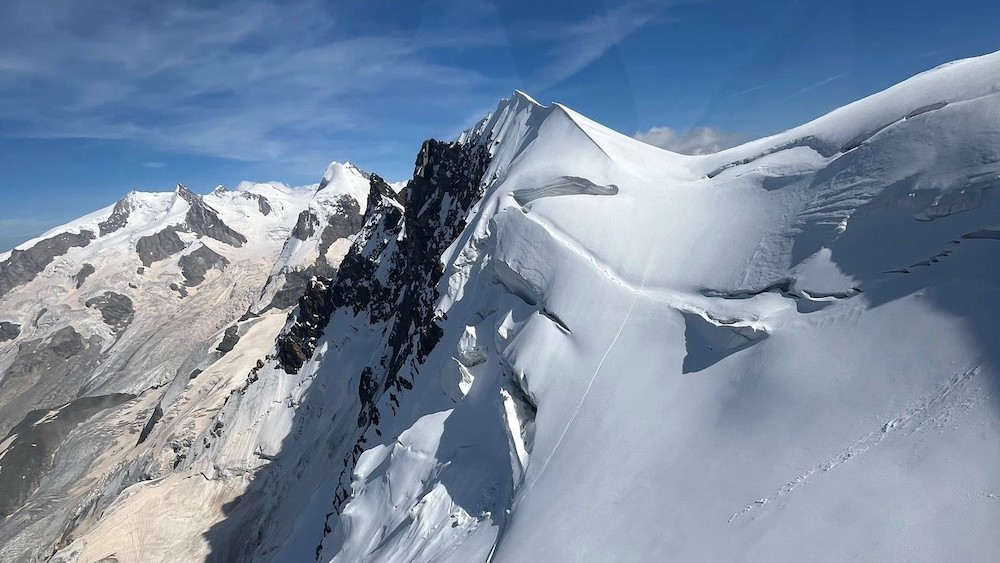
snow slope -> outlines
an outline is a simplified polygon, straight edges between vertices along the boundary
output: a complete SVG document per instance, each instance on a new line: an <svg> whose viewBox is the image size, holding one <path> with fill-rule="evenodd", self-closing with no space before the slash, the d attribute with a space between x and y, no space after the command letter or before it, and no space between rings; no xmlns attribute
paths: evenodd
<svg viewBox="0 0 1000 563"><path fill-rule="evenodd" d="M443 335L426 357L412 355L401 372L414 388L395 391L391 366L378 404L380 422L357 428L359 455L347 452L341 490L319 479L308 510L275 509L298 523L275 551L260 550L259 560L302 560L316 543L322 561L645 561L651 557L684 560L993 560L1000 549L1000 495L997 341L1000 149L1000 54L938 68L786 133L702 158L677 155L636 142L559 105L544 107L518 93L461 141L489 147L484 197L469 210L468 225L445 252L436 308ZM353 427L354 405L346 412L331 397L365 385L364 372L385 345L364 316L335 312L313 378L324 383L303 403ZM316 428L307 414L301 433L337 434ZM288 437L288 450L312 438Z"/></svg>
<svg viewBox="0 0 1000 563"><path fill-rule="evenodd" d="M708 156L672 154L616 133L561 105L542 106L519 92L455 143L426 142L417 158L414 177L401 191L372 178L362 226L332 283L313 283L269 355L203 424L209 438L163 480L136 484L59 554L60 561L167 561L181 559L260 561L695 561L995 560L1000 548L1000 367L995 320L1000 313L1000 53L944 65L787 132ZM174 506L178 497L217 495L187 523L142 518L147 507ZM200 522L213 522L191 542Z"/></svg>

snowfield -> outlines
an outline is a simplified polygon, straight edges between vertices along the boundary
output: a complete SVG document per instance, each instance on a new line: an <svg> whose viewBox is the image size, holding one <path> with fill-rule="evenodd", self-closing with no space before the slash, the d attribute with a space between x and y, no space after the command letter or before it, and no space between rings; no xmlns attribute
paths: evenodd
<svg viewBox="0 0 1000 563"><path fill-rule="evenodd" d="M1000 429L996 330L1000 293L1000 56L992 55L941 67L780 135L701 158L677 155L638 143L557 104L544 108L523 94L506 101L464 141L488 143L492 155L486 192L447 254L440 308L444 338L418 370L393 419L366 433L367 444L351 475L350 495L322 545L321 560L346 561L693 561L994 560L1000 551ZM365 363L368 344L333 348L318 366L317 381L353 376L345 365ZM288 561L307 538L291 535L284 543ZM482 361L462 359L471 332ZM322 505L298 521L316 521L330 507ZM331 325L332 336L353 329Z"/></svg>
<svg viewBox="0 0 1000 563"><path fill-rule="evenodd" d="M283 329L279 310L265 311L233 351L190 382L177 383L175 412L196 408L204 394L214 406L199 415L181 461L133 484L67 538L52 561L339 561L995 561L1000 551L1000 232L1000 53L944 65L784 133L710 155L681 156L621 135L557 103L545 107L519 91L453 144L427 142L408 186L341 181L365 216L330 285L312 285ZM309 263L323 254L316 235L273 248L272 280L286 260ZM288 365L279 329L310 352L301 365ZM184 413L150 434L151 447L167 449ZM235 210L223 220L249 237Z"/></svg>

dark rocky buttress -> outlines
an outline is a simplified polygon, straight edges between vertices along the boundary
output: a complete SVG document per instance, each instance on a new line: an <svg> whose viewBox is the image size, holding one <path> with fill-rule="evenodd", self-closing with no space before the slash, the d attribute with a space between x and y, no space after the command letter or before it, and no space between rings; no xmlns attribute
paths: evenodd
<svg viewBox="0 0 1000 563"><path fill-rule="evenodd" d="M335 281L321 277L314 278L301 299L297 321L278 339L278 357L287 373L296 373L315 350L315 344L336 308L348 308L356 315L366 313L372 324L393 320L389 340L390 353L376 370L383 392L392 387L410 386L410 382L397 379L397 374L409 355L421 362L441 337L441 331L432 318L438 297L437 286L443 273L440 257L464 228L466 215L483 193L482 178L490 160L485 146L431 141L425 142L417 159L414 177L399 196L405 203L401 211L395 193L379 176L372 174L364 226L341 264ZM388 275L381 279L376 273L383 263L389 263Z"/></svg>
<svg viewBox="0 0 1000 563"><path fill-rule="evenodd" d="M379 435L378 425L383 411L395 410L401 394L412 388L416 372L443 336L434 314L440 296L438 288L444 273L441 256L465 228L467 215L482 196L485 188L484 178L490 157L485 144L444 143L432 140L424 143L416 163L414 177L399 195L404 203L401 210L396 195L380 177L372 175L365 225L340 267L337 278L329 292L330 300L323 312L325 316L296 323L286 336L299 335L278 347L299 354L287 354L286 371L295 372L302 366L298 358L310 356L322 331L308 332L309 327L325 327L333 311L343 309L363 318L372 326L384 325L387 340L383 353L357 374L359 410L355 443L348 453L333 500L334 511L339 511L349 495L350 474L366 442L365 434L371 427ZM303 342L311 344L296 350L296 345ZM351 377L345 373L336 377Z"/></svg>
<svg viewBox="0 0 1000 563"><path fill-rule="evenodd" d="M39 241L26 250L12 250L7 260L0 262L0 297L4 296L11 290L32 280L39 274L57 257L66 254L71 248L88 246L96 237L93 232L88 230L81 230L79 234L67 232Z"/></svg>

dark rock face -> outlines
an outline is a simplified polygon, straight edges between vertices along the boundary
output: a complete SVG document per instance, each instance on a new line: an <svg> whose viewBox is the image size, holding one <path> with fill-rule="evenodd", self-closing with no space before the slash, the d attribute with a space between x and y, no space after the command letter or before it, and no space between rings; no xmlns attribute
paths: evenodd
<svg viewBox="0 0 1000 563"><path fill-rule="evenodd" d="M205 236L236 247L241 247L247 240L244 236L227 226L218 215L216 211L203 202L202 198L182 185L178 185L177 192L190 205L184 224L168 227L155 234L140 238L135 247L142 263L146 267L182 251L186 246L178 236L178 232L192 232L200 236ZM270 213L270 206L258 198L258 205L264 205Z"/></svg>
<svg viewBox="0 0 1000 563"><path fill-rule="evenodd" d="M86 262L81 268L81 270L73 277L76 282L76 288L78 289L82 286L86 279L96 271L94 266Z"/></svg>
<svg viewBox="0 0 1000 563"><path fill-rule="evenodd" d="M313 267L303 270L297 270L284 273L285 279L281 288L276 292L267 308L272 308L283 309L294 306L305 293L310 280L317 275L324 277L322 273Z"/></svg>
<svg viewBox="0 0 1000 563"><path fill-rule="evenodd" d="M312 355L315 350L316 342L323 333L323 329L328 323L333 310L333 304L329 290L331 280L327 278L311 278L304 294L299 300L296 323L285 333L279 336L277 343L277 355L279 362L287 373L296 373Z"/></svg>
<svg viewBox="0 0 1000 563"><path fill-rule="evenodd" d="M267 216L272 212L272 208L270 205L268 200L263 196L259 194L247 193L245 192L247 196L256 200L259 210L261 214Z"/></svg>
<svg viewBox="0 0 1000 563"><path fill-rule="evenodd" d="M358 233L364 224L364 216L360 211L360 206L353 197L344 195L336 203L337 209L323 229L319 243L319 257L316 263L302 270L284 272L285 279L283 285L275 294L267 308L283 309L293 306L306 291L310 280L315 277L333 279L338 271L328 260L326 255L332 244L338 240ZM305 240L314 234L319 220L316 216L307 210L300 213L297 223L291 236L299 240Z"/></svg>
<svg viewBox="0 0 1000 563"><path fill-rule="evenodd" d="M238 342L240 338L238 325L233 324L225 330L224 336L217 348L218 351L225 354L231 351Z"/></svg>
<svg viewBox="0 0 1000 563"><path fill-rule="evenodd" d="M20 325L15 324L8 321L2 321L0 324L0 343L16 339L20 334Z"/></svg>
<svg viewBox="0 0 1000 563"><path fill-rule="evenodd" d="M332 293L333 309L345 308L358 316L366 315L371 325L384 325L388 335L384 352L363 368L358 377L358 398L360 405L354 446L346 458L332 502L333 509L328 518L339 512L350 496L351 473L365 447L367 431L372 427L378 435L382 412L397 409L400 395L410 390L421 365L444 335L435 318L435 304L440 297L438 287L444 273L440 257L465 227L465 218L474 204L481 198L485 187L484 177L490 158L485 143L467 144L432 142L425 143L417 160L415 174L401 194L405 206L402 214L390 201L395 195L379 177L372 175L366 223L340 268ZM294 343L298 321L285 337ZM302 364L284 363L285 371L296 371ZM377 272L389 264L387 273L381 279ZM331 531L328 520L323 535ZM302 350L311 355L313 348Z"/></svg>
<svg viewBox="0 0 1000 563"><path fill-rule="evenodd" d="M326 263L326 253L334 242L342 238L348 237L358 232L364 224L364 217L360 211L360 206L354 198L344 195L337 202L337 210L330 218L322 233L319 246L320 262Z"/></svg>
<svg viewBox="0 0 1000 563"><path fill-rule="evenodd" d="M328 322L334 308L350 308L355 315L367 313L372 324L393 320L389 340L389 350L374 372L383 390L412 386L410 382L396 377L409 355L421 362L441 337L441 330L433 320L433 306L439 296L436 288L444 272L439 258L465 226L464 216L483 193L482 179L490 161L485 146L431 141L424 143L417 161L414 176L402 193L405 203L403 213L389 201L397 196L381 178L372 174L365 224L341 265L330 296L319 295L326 284L323 279L308 288L300 303L299 319L278 341L278 354L285 371L294 374L313 353L316 340ZM385 261L391 265L386 280L379 280L376 271ZM446 195L451 205L443 210ZM304 304L309 314L301 314Z"/></svg>
<svg viewBox="0 0 1000 563"><path fill-rule="evenodd" d="M0 381L0 433L4 433L25 415L32 405L45 404L58 404L77 398L82 383L78 378L66 377L71 374L90 373L100 360L100 337L85 339L71 326L67 326L52 334L49 338L19 342L16 356Z"/></svg>
<svg viewBox="0 0 1000 563"><path fill-rule="evenodd" d="M177 194L187 201L190 206L186 216L186 224L191 231L202 236L206 236L235 247L240 247L248 241L243 235L232 229L221 220L216 210L205 204L202 198L182 185L177 185Z"/></svg>
<svg viewBox="0 0 1000 563"><path fill-rule="evenodd" d="M99 236L104 236L122 229L126 225L132 209L132 205L129 199L125 198L116 203L112 213L107 219L99 224Z"/></svg>
<svg viewBox="0 0 1000 563"><path fill-rule="evenodd" d="M188 296L187 291L185 287L177 284L177 283L172 282L168 285L170 289L177 292L182 299Z"/></svg>
<svg viewBox="0 0 1000 563"><path fill-rule="evenodd" d="M436 324L434 306L439 297L438 287L444 273L440 257L465 227L465 218L485 189L484 177L490 158L485 143L467 144L432 142L425 143L418 158L414 176L400 196L406 201L402 212L392 203L397 196L381 178L372 174L364 225L340 267L335 283L330 287L327 279L314 278L300 300L294 323L277 339L277 360L287 373L296 373L312 355L334 311L341 308L357 317L366 316L370 325L383 325L388 336L387 345L381 355L363 368L358 377L358 399L360 404L354 445L346 458L333 499L333 509L328 518L340 511L350 495L351 473L366 444L365 431L374 426L378 435L382 408L394 410L398 404L398 396L413 387L412 377L443 336L443 330ZM379 272L387 263L389 271L381 278ZM328 521L324 528L324 536L331 531ZM316 548L318 560L322 550L321 544Z"/></svg>
<svg viewBox="0 0 1000 563"><path fill-rule="evenodd" d="M3 458L3 469L0 473L0 517L6 517L18 509L37 488L51 468L53 455L66 437L80 424L101 410L118 405L132 398L130 395L114 394L105 396L80 398L61 406L53 405L53 408L60 408L58 416L45 419L51 409L47 408L31 411L7 434L7 438L16 435Z"/></svg>
<svg viewBox="0 0 1000 563"><path fill-rule="evenodd" d="M111 327L117 332L123 332L131 323L134 317L134 308L132 300L124 295L108 291L101 295L90 299L85 302L86 307L96 308L101 312L104 323Z"/></svg>
<svg viewBox="0 0 1000 563"><path fill-rule="evenodd" d="M482 179L490 160L485 147L427 141L418 157L415 174L404 191L405 205L402 221L403 236L389 258L391 266L387 279L391 285L380 287L373 283L374 295L382 295L367 306L372 321L391 321L387 351L368 375L367 390L376 382L381 392L363 402L358 425L379 424L379 400L383 393L399 394L413 385L402 372L405 365L421 364L444 334L434 319L434 305L440 296L437 289L443 273L440 257L465 227L464 217L483 193ZM358 274L378 264L372 264L358 271L351 272L339 278L334 292L336 305L352 307L358 312L364 295L352 290L365 283ZM340 280L353 279L351 291L338 291ZM383 181L378 187L382 196L388 187ZM361 392L358 398L366 398L372 394ZM451 204L445 207L446 195Z"/></svg>
<svg viewBox="0 0 1000 563"><path fill-rule="evenodd" d="M397 232L402 215L397 208L382 201L381 187L389 188L380 177L372 175L364 226L341 265L337 280L341 293L357 289L360 298L371 299L371 289L367 287L356 287L352 280L358 279L377 284L377 280L373 279L378 256L392 238L391 232ZM277 355L279 362L287 373L296 373L313 354L317 340L322 334L335 307L334 298L330 291L331 279L313 276L308 283L304 294L299 300L296 322L277 339Z"/></svg>
<svg viewBox="0 0 1000 563"><path fill-rule="evenodd" d="M163 416L163 411L160 404L157 404L140 433L137 444L142 444L148 437L156 424Z"/></svg>
<svg viewBox="0 0 1000 563"><path fill-rule="evenodd" d="M323 535L333 532L329 522L350 496L351 476L358 458L365 450L367 432L381 433L378 427L382 414L399 406L398 396L413 388L413 377L444 334L435 319L435 306L444 269L440 257L465 227L465 219L486 188L484 177L490 158L485 138L469 144L426 142L421 151L413 180L398 195L377 175L370 176L368 201L363 223L333 280L313 276L286 330L277 338L275 360L288 373L297 373L314 354L319 339L335 314L351 319L360 330L369 325L373 338L383 335L370 360L357 371L323 375L355 381L359 410L356 428L338 432L330 452L343 450L342 467ZM214 529L205 535L215 539L210 560L252 559L269 517L249 504L227 518L233 525ZM258 380L259 374L252 370L247 386ZM316 548L316 559L321 560L322 544ZM284 481L287 472L270 476ZM245 524L253 527L248 535Z"/></svg>
<svg viewBox="0 0 1000 563"><path fill-rule="evenodd" d="M72 247L85 247L96 237L92 231L82 230L79 234L69 233L62 233L39 242L26 250L13 250L9 258L0 264L0 297L2 297L15 287L31 281L49 265L56 257L64 255Z"/></svg>
<svg viewBox="0 0 1000 563"><path fill-rule="evenodd" d="M229 265L229 261L206 246L203 245L194 251L182 257L179 262L186 285L190 287L198 285L204 281L206 273L211 269L216 268L221 270Z"/></svg>
<svg viewBox="0 0 1000 563"><path fill-rule="evenodd" d="M170 226L155 234L143 237L139 239L136 245L136 250L144 267L148 267L154 263L164 259L181 251L185 248L185 244L180 239L177 233L183 230L178 226Z"/></svg>
<svg viewBox="0 0 1000 563"><path fill-rule="evenodd" d="M319 218L309 210L303 210L298 216L296 224L293 229L291 236L301 241L305 241L310 237L315 234L315 230L319 223Z"/></svg>
<svg viewBox="0 0 1000 563"><path fill-rule="evenodd" d="M55 359L66 360L81 353L85 348L85 344L82 336L70 325L59 330L53 335L48 344L48 349ZM13 369L14 365L8 374L15 377L20 374L18 370Z"/></svg>

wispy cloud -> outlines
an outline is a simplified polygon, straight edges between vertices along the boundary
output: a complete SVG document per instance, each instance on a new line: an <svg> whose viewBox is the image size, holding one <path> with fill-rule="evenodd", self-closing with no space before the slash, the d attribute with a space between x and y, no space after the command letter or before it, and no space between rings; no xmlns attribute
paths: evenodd
<svg viewBox="0 0 1000 563"><path fill-rule="evenodd" d="M335 154L398 124L372 101L374 97L411 112L416 101L428 111L449 110L472 95L481 95L496 81L466 66L436 62L432 52L452 45L455 37L427 29L420 37L339 19L322 0L286 3L275 0L219 3L210 9L193 3L104 2L99 0L9 0L0 12L0 105L6 137L85 138L136 141L159 149L251 161L300 162L353 156ZM465 45L497 41L495 35L470 30Z"/></svg>
<svg viewBox="0 0 1000 563"><path fill-rule="evenodd" d="M812 90L816 89L840 79L847 75L845 73L841 73L821 80L801 88L780 99L786 100L803 94Z"/></svg>
<svg viewBox="0 0 1000 563"><path fill-rule="evenodd" d="M747 88L734 92L730 95L734 96L738 96L747 94L761 90L769 86L766 84L759 85Z"/></svg>
<svg viewBox="0 0 1000 563"><path fill-rule="evenodd" d="M630 35L652 22L661 15L668 3L642 1L628 3L571 23L541 24L529 30L529 34L540 40L548 41L551 46L547 51L548 63L537 72L537 88L544 89L560 83L586 68L617 46Z"/></svg>
<svg viewBox="0 0 1000 563"><path fill-rule="evenodd" d="M667 127L654 127L646 131L636 133L634 137L639 140L655 146L683 154L696 155L713 153L739 144L747 140L746 136L738 133L722 131L708 127L698 127L684 131L680 131Z"/></svg>

